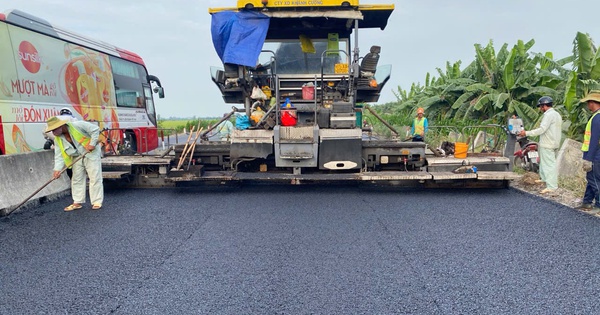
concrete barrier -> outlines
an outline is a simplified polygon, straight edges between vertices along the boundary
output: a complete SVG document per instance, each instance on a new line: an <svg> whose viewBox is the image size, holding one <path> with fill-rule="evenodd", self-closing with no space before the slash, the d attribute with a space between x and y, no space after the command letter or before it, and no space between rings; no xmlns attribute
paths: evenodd
<svg viewBox="0 0 600 315"><path fill-rule="evenodd" d="M461 134L454 131L450 131L448 135L448 140L446 141L453 142L459 142L459 140L466 141L466 139L462 139L462 135Z"/></svg>
<svg viewBox="0 0 600 315"><path fill-rule="evenodd" d="M487 141L489 141L490 137L485 131L479 131L476 136L474 141L472 144L472 148L470 148L473 152L477 153L481 153L487 144Z"/></svg>
<svg viewBox="0 0 600 315"><path fill-rule="evenodd" d="M52 177L54 161L54 152L50 150L42 151L0 156L0 216L4 216L11 212L14 208L38 189L48 182ZM64 196L70 194L70 181L65 172L60 178L52 182L23 205L18 211L37 205L46 201L54 200Z"/></svg>
<svg viewBox="0 0 600 315"><path fill-rule="evenodd" d="M558 175L563 176L585 178L586 175L582 168L582 158L583 154L581 150L582 143L570 139L566 139L563 143L557 155L557 159Z"/></svg>

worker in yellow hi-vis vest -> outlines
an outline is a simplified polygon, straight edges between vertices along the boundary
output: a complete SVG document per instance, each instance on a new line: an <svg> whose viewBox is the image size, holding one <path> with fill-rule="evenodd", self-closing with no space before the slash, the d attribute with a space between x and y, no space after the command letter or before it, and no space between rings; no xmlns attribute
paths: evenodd
<svg viewBox="0 0 600 315"><path fill-rule="evenodd" d="M422 108L418 108L417 111L417 116L414 118L411 130L412 140L413 141L418 141L423 142L425 137L425 134L428 130L428 122L427 118L424 117L424 109Z"/></svg>
<svg viewBox="0 0 600 315"><path fill-rule="evenodd" d="M587 182L585 191L581 205L578 206L577 209L600 216L600 114L600 92L591 92L579 102L587 103L587 107L592 114L587 123L584 134L582 147L583 155L583 169L586 173L586 178Z"/></svg>
<svg viewBox="0 0 600 315"><path fill-rule="evenodd" d="M100 129L97 125L84 121L69 121L60 119L57 117L51 117L47 122L46 132L52 132L55 137L54 139L55 143L54 148L55 153L53 178L59 178L61 175L61 170L67 167L72 168L73 172L71 180L71 186L73 203L65 208L64 211L69 211L81 209L86 200L86 173L89 178L89 192L93 210L101 209L104 196L101 161L101 146L98 141L100 133ZM85 153L83 158L73 163L77 158Z"/></svg>

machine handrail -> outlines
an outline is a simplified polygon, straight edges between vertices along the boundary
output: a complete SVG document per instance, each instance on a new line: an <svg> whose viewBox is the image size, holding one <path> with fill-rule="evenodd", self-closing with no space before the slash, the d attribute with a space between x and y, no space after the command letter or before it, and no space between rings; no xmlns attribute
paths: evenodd
<svg viewBox="0 0 600 315"><path fill-rule="evenodd" d="M482 125L466 126L462 128L461 132L461 136L467 135L466 134L466 130L469 129L484 129L489 128L500 129L508 134L508 130L504 126L497 124L488 124L486 125ZM474 153L475 149L474 143L475 139L471 139L471 137L467 137L467 143L471 149L472 153L473 151ZM487 131L484 135L484 141L487 141Z"/></svg>

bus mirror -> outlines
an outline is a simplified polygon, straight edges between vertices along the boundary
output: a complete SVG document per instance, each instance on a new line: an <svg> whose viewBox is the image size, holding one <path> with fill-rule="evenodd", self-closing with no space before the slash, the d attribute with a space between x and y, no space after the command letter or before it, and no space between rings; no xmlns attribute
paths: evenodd
<svg viewBox="0 0 600 315"><path fill-rule="evenodd" d="M164 91L163 87L157 86L158 87L154 87L153 91L155 92L153 93L158 93L159 97L160 98L164 98Z"/></svg>

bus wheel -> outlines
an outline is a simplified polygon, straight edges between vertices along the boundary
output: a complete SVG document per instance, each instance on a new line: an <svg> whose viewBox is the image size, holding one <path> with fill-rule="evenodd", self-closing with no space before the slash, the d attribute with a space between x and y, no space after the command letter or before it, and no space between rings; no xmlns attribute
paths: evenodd
<svg viewBox="0 0 600 315"><path fill-rule="evenodd" d="M125 133L122 145L121 151L121 155L133 155L138 152L137 151L137 145L135 136L133 132L127 131Z"/></svg>

